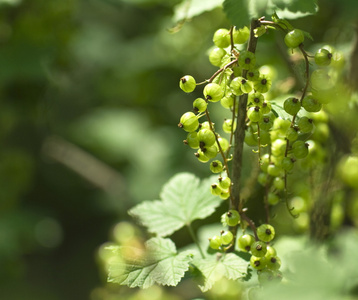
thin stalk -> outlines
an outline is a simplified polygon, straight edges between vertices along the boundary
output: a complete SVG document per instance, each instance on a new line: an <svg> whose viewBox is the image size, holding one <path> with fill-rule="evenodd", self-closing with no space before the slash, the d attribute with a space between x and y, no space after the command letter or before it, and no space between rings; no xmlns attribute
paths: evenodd
<svg viewBox="0 0 358 300"><path fill-rule="evenodd" d="M189 231L189 233L192 239L196 245L203 259L205 258L204 252L203 251L201 247L193 230L190 223L189 225L188 223L187 227Z"/></svg>

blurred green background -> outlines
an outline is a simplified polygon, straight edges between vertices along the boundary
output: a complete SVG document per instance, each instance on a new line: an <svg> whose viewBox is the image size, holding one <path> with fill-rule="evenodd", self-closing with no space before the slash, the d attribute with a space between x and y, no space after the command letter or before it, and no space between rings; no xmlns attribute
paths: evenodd
<svg viewBox="0 0 358 300"><path fill-rule="evenodd" d="M110 239L111 230L118 221L130 220L126 211L138 202L157 198L162 185L177 172L186 171L204 177L209 175L206 165L198 163L192 152L182 144L185 134L176 127L181 114L191 109L191 102L200 92L185 96L178 88L179 77L189 73L200 81L210 77L216 69L208 63L207 51L212 45L212 34L217 28L230 26L220 8L204 13L187 23L174 35L168 31L177 24L173 18L175 7L181 1L153 0L0 0L0 283L0 299L68 299L94 299L93 291L105 284L105 275L101 271L96 258L98 247ZM356 37L354 25L357 8L355 1L319 1L320 10L318 14L293 21L294 25L311 33L316 43L329 43L348 54L354 53ZM260 64L276 64L280 79L290 76L289 68L277 53L274 33L262 38ZM353 55L346 68L354 87L358 68L352 68L358 61Z"/></svg>

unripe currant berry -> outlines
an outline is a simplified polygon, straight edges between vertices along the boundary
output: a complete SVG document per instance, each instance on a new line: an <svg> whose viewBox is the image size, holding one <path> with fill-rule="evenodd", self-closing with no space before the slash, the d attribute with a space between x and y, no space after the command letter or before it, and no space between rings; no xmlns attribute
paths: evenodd
<svg viewBox="0 0 358 300"><path fill-rule="evenodd" d="M234 125L233 127L233 123L232 119L227 119L223 121L225 122L223 124L222 128L223 126L223 131L227 133L230 133L235 131L236 129L236 121L235 119Z"/></svg>
<svg viewBox="0 0 358 300"><path fill-rule="evenodd" d="M222 191L222 189L215 183L216 184L212 184L210 188L211 194L215 195L216 196L220 196L220 195Z"/></svg>
<svg viewBox="0 0 358 300"><path fill-rule="evenodd" d="M300 159L305 158L308 154L309 150L308 149L309 144L305 143L304 141L298 140L293 143L292 148L293 154L294 154L296 158Z"/></svg>
<svg viewBox="0 0 358 300"><path fill-rule="evenodd" d="M250 250L253 256L260 257L264 257L267 251L267 247L265 242L261 241L256 241L251 245L251 249Z"/></svg>
<svg viewBox="0 0 358 300"><path fill-rule="evenodd" d="M249 70L247 73L247 79L251 81L255 81L259 80L260 76L260 73L258 69L251 69L253 70Z"/></svg>
<svg viewBox="0 0 358 300"><path fill-rule="evenodd" d="M254 81L254 88L257 92L264 93L268 92L272 84L271 80L267 75L263 74L262 73L257 81Z"/></svg>
<svg viewBox="0 0 358 300"><path fill-rule="evenodd" d="M227 139L222 137L218 137L218 141L222 150L222 151L226 152L228 150L230 145L228 140Z"/></svg>
<svg viewBox="0 0 358 300"><path fill-rule="evenodd" d="M262 145L266 145L271 144L271 142L270 133L268 131L261 129L260 132L260 144Z"/></svg>
<svg viewBox="0 0 358 300"><path fill-rule="evenodd" d="M216 46L220 48L225 48L229 46L230 46L230 37L229 30L222 28L220 29L219 29L215 32L213 37L213 41Z"/></svg>
<svg viewBox="0 0 358 300"><path fill-rule="evenodd" d="M257 270L261 270L265 268L267 263L266 259L263 255L263 257L257 257L253 255L252 255L250 259L250 263L251 267Z"/></svg>
<svg viewBox="0 0 358 300"><path fill-rule="evenodd" d="M332 53L326 49L322 48L316 52L314 57L315 63L319 66L327 66L331 63Z"/></svg>
<svg viewBox="0 0 358 300"><path fill-rule="evenodd" d="M210 129L200 129L198 132L197 138L198 138L200 148L208 147L213 146L216 140L215 135Z"/></svg>
<svg viewBox="0 0 358 300"><path fill-rule="evenodd" d="M231 109L233 107L234 101L234 97L230 94L231 95L224 96L220 101L221 105L225 108L227 109Z"/></svg>
<svg viewBox="0 0 358 300"><path fill-rule="evenodd" d="M207 103L204 99L200 98L198 98L194 100L193 105L193 109L195 113L204 112L207 108Z"/></svg>
<svg viewBox="0 0 358 300"><path fill-rule="evenodd" d="M267 268L271 270L276 270L280 269L281 265L281 262L280 258L276 256L273 256L268 259L267 260Z"/></svg>
<svg viewBox="0 0 358 300"><path fill-rule="evenodd" d="M271 205L277 205L280 201L280 199L278 195L274 193L270 192L268 194L268 203Z"/></svg>
<svg viewBox="0 0 358 300"><path fill-rule="evenodd" d="M293 142L297 140L298 136L298 129L295 125L295 127L290 127L286 132L286 137L288 141Z"/></svg>
<svg viewBox="0 0 358 300"><path fill-rule="evenodd" d="M253 122L259 122L262 118L262 113L259 106L254 106L256 107L251 107L247 112L247 117Z"/></svg>
<svg viewBox="0 0 358 300"><path fill-rule="evenodd" d="M195 153L195 155L200 162L205 163L209 161L211 159L205 155L201 149L199 149L198 152Z"/></svg>
<svg viewBox="0 0 358 300"><path fill-rule="evenodd" d="M205 147L201 149L198 150L201 150L204 155L210 159L212 159L216 157L218 152L217 147L214 145L209 147Z"/></svg>
<svg viewBox="0 0 358 300"><path fill-rule="evenodd" d="M187 137L185 141L185 143L193 149L198 149L199 147L199 141L197 137L197 132L195 131L188 133Z"/></svg>
<svg viewBox="0 0 358 300"><path fill-rule="evenodd" d="M285 184L283 179L279 177L275 177L274 181L273 182L273 186L278 190L284 190Z"/></svg>
<svg viewBox="0 0 358 300"><path fill-rule="evenodd" d="M270 242L275 236L275 231L274 227L269 224L261 224L257 229L257 234L259 239L264 242ZM265 253L266 255L266 252Z"/></svg>
<svg viewBox="0 0 358 300"><path fill-rule="evenodd" d="M189 93L194 91L196 87L196 83L195 79L191 76L190 75L186 75L181 78L179 84L180 87L184 92Z"/></svg>
<svg viewBox="0 0 358 300"><path fill-rule="evenodd" d="M271 129L273 125L273 119L271 115L269 114L265 114L259 122L260 129L265 130L267 131Z"/></svg>
<svg viewBox="0 0 358 300"><path fill-rule="evenodd" d="M248 39L250 34L250 30L245 25L245 27L238 29L235 27L233 31L233 40L235 44L241 44L245 43Z"/></svg>
<svg viewBox="0 0 358 300"><path fill-rule="evenodd" d="M251 246L255 241L255 237L249 234L244 234L238 238L238 246L241 251L246 252L250 252L251 250Z"/></svg>
<svg viewBox="0 0 358 300"><path fill-rule="evenodd" d="M244 78L242 78L241 81L241 87L240 87L242 92L245 93L250 93L252 91L253 87L251 82Z"/></svg>
<svg viewBox="0 0 358 300"><path fill-rule="evenodd" d="M224 91L220 85L215 83L210 83L206 85L203 91L204 96L206 100L213 102L217 102L221 100L222 99L224 95Z"/></svg>
<svg viewBox="0 0 358 300"><path fill-rule="evenodd" d="M231 185L231 181L230 177L220 177L219 180L219 185L222 189L226 190L227 188L228 190Z"/></svg>
<svg viewBox="0 0 358 300"><path fill-rule="evenodd" d="M270 163L270 155L268 154L263 154L265 155L261 156L260 163L260 169L264 172L266 173L267 171L267 169Z"/></svg>
<svg viewBox="0 0 358 300"><path fill-rule="evenodd" d="M187 132L192 132L196 130L199 126L199 124L198 117L192 112L187 112L183 114L180 119L180 123L177 126L183 129Z"/></svg>
<svg viewBox="0 0 358 300"><path fill-rule="evenodd" d="M222 237L220 236L213 236L213 237L209 239L209 244L210 248L214 249L215 250L221 249L220 248L222 244Z"/></svg>
<svg viewBox="0 0 358 300"><path fill-rule="evenodd" d="M256 59L255 54L249 51L248 51L245 50L240 52L240 55L238 59L238 63L241 68L245 70L250 70L254 68L256 64Z"/></svg>
<svg viewBox="0 0 358 300"><path fill-rule="evenodd" d="M229 190L223 190L221 194L220 193L220 198L223 200L225 200L229 198L230 197L230 193Z"/></svg>
<svg viewBox="0 0 358 300"><path fill-rule="evenodd" d="M285 140L281 139L276 139L276 140L272 142L272 145L271 150L273 155L277 157L284 156L286 149L287 142Z"/></svg>
<svg viewBox="0 0 358 300"><path fill-rule="evenodd" d="M265 268L265 269L258 271L258 280L261 286L264 286L268 284L272 284L272 281L273 283L275 279L275 275L273 271L269 269Z"/></svg>
<svg viewBox="0 0 358 300"><path fill-rule="evenodd" d="M267 173L271 176L276 177L280 176L280 175L282 171L282 169L275 164L274 163L270 163L267 168Z"/></svg>
<svg viewBox="0 0 358 300"><path fill-rule="evenodd" d="M322 104L316 99L312 97L314 96L307 96L303 98L302 103L302 107L308 112L318 112L321 110L322 106Z"/></svg>
<svg viewBox="0 0 358 300"><path fill-rule="evenodd" d="M223 57L227 54L225 50L221 48L215 48L210 52L209 56L209 60L212 65L219 67L221 66Z"/></svg>
<svg viewBox="0 0 358 300"><path fill-rule="evenodd" d="M215 160L210 163L210 170L214 173L221 173L223 171L223 167L222 162L218 160Z"/></svg>
<svg viewBox="0 0 358 300"><path fill-rule="evenodd" d="M267 246L267 251L265 255L266 258L269 259L272 257L277 256L277 252L275 248L271 246Z"/></svg>
<svg viewBox="0 0 358 300"><path fill-rule="evenodd" d="M297 124L299 128L302 133L310 133L313 129L313 120L305 116L303 116L298 120Z"/></svg>
<svg viewBox="0 0 358 300"><path fill-rule="evenodd" d="M304 40L304 34L301 30L297 29L295 29L287 33L284 39L286 46L290 48L295 48L302 44Z"/></svg>
<svg viewBox="0 0 358 300"><path fill-rule="evenodd" d="M261 107L263 102L265 100L263 95L262 94L258 92L253 92L255 93L250 93L248 96L248 102L252 104L253 106L257 106Z"/></svg>
<svg viewBox="0 0 358 300"><path fill-rule="evenodd" d="M300 103L299 99L298 99L294 97L289 97L291 98L287 98L284 102L284 110L289 114L293 116L297 114L299 111L301 107L301 103Z"/></svg>
<svg viewBox="0 0 358 300"><path fill-rule="evenodd" d="M286 171L290 171L292 170L294 165L295 159L290 157L284 157L282 161L282 168Z"/></svg>
<svg viewBox="0 0 358 300"><path fill-rule="evenodd" d="M239 223L240 219L240 216L238 211L236 210L229 210L226 215L225 218L225 220L228 226L235 226Z"/></svg>
<svg viewBox="0 0 358 300"><path fill-rule="evenodd" d="M272 108L272 106L270 102L265 100L262 104L261 108L262 114L266 114L265 115L270 113Z"/></svg>
<svg viewBox="0 0 358 300"><path fill-rule="evenodd" d="M262 172L258 175L257 179L258 183L263 186L267 186L266 185L268 181L267 174L266 174Z"/></svg>
<svg viewBox="0 0 358 300"><path fill-rule="evenodd" d="M245 78L238 76L240 77L236 77L230 82L230 86L231 90L234 95L238 96L243 94L243 93L242 89L241 91L242 79L244 79Z"/></svg>
<svg viewBox="0 0 358 300"><path fill-rule="evenodd" d="M337 171L337 173L339 177L343 182L345 184L357 190L358 188L358 156L354 155L345 155L345 156L341 158L338 164Z"/></svg>
<svg viewBox="0 0 358 300"><path fill-rule="evenodd" d="M233 240L233 234L229 231L221 231L222 242L225 246L226 245L230 244Z"/></svg>
<svg viewBox="0 0 358 300"><path fill-rule="evenodd" d="M244 141L246 145L251 146L249 147L254 147L258 146L258 141L257 134L252 132L251 130L246 130L245 135Z"/></svg>
<svg viewBox="0 0 358 300"><path fill-rule="evenodd" d="M315 90L322 92L322 91L329 90L333 85L333 81L331 77L326 69L317 69L312 72L310 79L311 87ZM325 103L321 100L320 98L320 102Z"/></svg>
<svg viewBox="0 0 358 300"><path fill-rule="evenodd" d="M204 122L199 125L199 129L201 130L202 129L206 129L211 130L211 127L209 122L207 121ZM211 124L214 126L214 123Z"/></svg>

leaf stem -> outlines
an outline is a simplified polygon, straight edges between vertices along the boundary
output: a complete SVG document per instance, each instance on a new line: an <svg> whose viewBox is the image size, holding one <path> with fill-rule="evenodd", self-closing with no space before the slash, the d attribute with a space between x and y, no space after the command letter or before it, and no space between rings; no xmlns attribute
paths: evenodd
<svg viewBox="0 0 358 300"><path fill-rule="evenodd" d="M192 239L196 245L203 259L205 258L204 252L203 251L193 230L191 224L188 224L187 227L190 235Z"/></svg>

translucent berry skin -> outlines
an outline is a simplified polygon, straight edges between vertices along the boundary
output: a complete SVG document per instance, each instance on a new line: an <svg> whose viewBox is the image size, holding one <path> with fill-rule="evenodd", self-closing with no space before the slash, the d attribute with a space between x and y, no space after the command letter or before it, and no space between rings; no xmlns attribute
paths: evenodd
<svg viewBox="0 0 358 300"><path fill-rule="evenodd" d="M261 241L256 241L251 245L251 249L250 250L253 256L260 257L266 256L265 255L267 251L267 247L265 242Z"/></svg>
<svg viewBox="0 0 358 300"><path fill-rule="evenodd" d="M255 241L255 237L249 234L244 234L238 238L238 246L241 251L246 252L250 252L251 250L251 246Z"/></svg>
<svg viewBox="0 0 358 300"><path fill-rule="evenodd" d="M275 177L273 184L276 189L279 190L284 190L285 184L284 185L284 181L283 179L279 177Z"/></svg>
<svg viewBox="0 0 358 300"><path fill-rule="evenodd" d="M234 210L229 210L225 217L226 222L228 225L229 226L235 226L239 223L240 217L238 211Z"/></svg>
<svg viewBox="0 0 358 300"><path fill-rule="evenodd" d="M255 54L249 51L243 50L245 51L241 51L238 61L239 65L242 69L249 70L253 69L255 67L256 63L256 59Z"/></svg>
<svg viewBox="0 0 358 300"><path fill-rule="evenodd" d="M298 140L294 142L292 146L292 150L295 157L299 159L305 158L308 154L309 150L308 149L308 143L307 145L304 141Z"/></svg>
<svg viewBox="0 0 358 300"><path fill-rule="evenodd" d="M261 224L257 229L257 234L259 239L264 242L270 242L275 236L275 231L274 227L269 224ZM267 249L266 250L267 252ZM266 252L265 253L266 255Z"/></svg>
<svg viewBox="0 0 358 300"><path fill-rule="evenodd" d="M250 34L250 30L245 25L245 27L238 29L235 26L233 33L233 40L235 44L241 44L245 43L248 39Z"/></svg>
<svg viewBox="0 0 358 300"><path fill-rule="evenodd" d="M210 188L211 193L215 196L220 196L221 192L222 194L222 189L216 184L212 184Z"/></svg>
<svg viewBox="0 0 358 300"><path fill-rule="evenodd" d="M222 243L225 245L230 244L233 240L233 234L229 231L222 231L221 234L222 239Z"/></svg>
<svg viewBox="0 0 358 300"><path fill-rule="evenodd" d="M205 112L205 111L207 108L207 103L204 99L200 98L198 98L194 100L193 105L193 109L195 113L201 112Z"/></svg>
<svg viewBox="0 0 358 300"><path fill-rule="evenodd" d="M196 130L199 126L199 122L197 116L192 112L185 112L180 119L180 123L177 126L183 129L187 132L192 132Z"/></svg>
<svg viewBox="0 0 358 300"><path fill-rule="evenodd" d="M249 119L253 122L259 122L262 118L262 114L261 110L259 106L254 106L256 107L252 107L247 111L247 115Z"/></svg>
<svg viewBox="0 0 358 300"><path fill-rule="evenodd" d="M270 205L274 205L278 204L280 200L279 196L271 192L268 195L268 202Z"/></svg>
<svg viewBox="0 0 358 300"><path fill-rule="evenodd" d="M272 176L275 177L279 176L280 175L282 170L281 168L274 164L269 164L267 168L267 173Z"/></svg>
<svg viewBox="0 0 358 300"><path fill-rule="evenodd" d="M218 160L215 160L210 163L210 170L214 173L221 173L223 171L223 167L222 162Z"/></svg>
<svg viewBox="0 0 358 300"><path fill-rule="evenodd" d="M220 48L225 48L229 46L230 46L230 37L229 30L225 29L226 28L223 28L219 29L215 32L213 37L213 41L216 46Z"/></svg>
<svg viewBox="0 0 358 300"><path fill-rule="evenodd" d="M231 132L236 130L236 120L234 123L234 128L232 128L233 124L232 119L226 119L223 124L223 131L227 133L231 133Z"/></svg>
<svg viewBox="0 0 358 300"><path fill-rule="evenodd" d="M201 149L199 149L198 152L195 153L195 155L200 162L205 163L209 161L211 159L205 155Z"/></svg>
<svg viewBox="0 0 358 300"><path fill-rule="evenodd" d="M228 140L227 139L222 137L218 137L218 141L221 147L221 148L224 152L227 151L230 145Z"/></svg>
<svg viewBox="0 0 358 300"><path fill-rule="evenodd" d="M184 76L180 79L179 84L180 87L184 92L189 93L194 91L196 87L196 83L195 79L191 76L189 75L185 75L187 76Z"/></svg>
<svg viewBox="0 0 358 300"><path fill-rule="evenodd" d="M286 134L286 138L291 142L293 142L297 140L298 136L298 130L295 128L291 127L287 130Z"/></svg>
<svg viewBox="0 0 358 300"><path fill-rule="evenodd" d="M272 84L272 82L270 78L267 75L263 74L262 74L257 81L254 81L254 88L257 92L264 93L268 92Z"/></svg>
<svg viewBox="0 0 358 300"><path fill-rule="evenodd" d="M303 116L298 120L297 124L299 128L302 133L310 133L313 129L313 120L308 118L309 117Z"/></svg>
<svg viewBox="0 0 358 300"><path fill-rule="evenodd" d="M219 180L219 186L223 189L228 189L231 185L231 179L228 177L223 177L225 178L220 177Z"/></svg>
<svg viewBox="0 0 358 300"><path fill-rule="evenodd" d="M193 149L198 149L199 147L199 142L197 138L197 132L195 131L188 133L186 140L186 144L192 148Z"/></svg>
<svg viewBox="0 0 358 300"><path fill-rule="evenodd" d="M260 106L261 108L263 101L264 103L264 97L261 93L257 92L253 92L255 93L250 93L248 96L248 101L254 106Z"/></svg>
<svg viewBox="0 0 358 300"><path fill-rule="evenodd" d="M221 66L223 57L227 54L225 50L221 48L215 48L210 52L209 56L209 60L212 65L219 67Z"/></svg>
<svg viewBox="0 0 358 300"><path fill-rule="evenodd" d="M227 109L231 109L233 106L234 102L234 98L230 95L228 96L224 96L220 101L221 105L225 108Z"/></svg>
<svg viewBox="0 0 358 300"><path fill-rule="evenodd" d="M289 114L293 116L297 114L301 107L301 103L300 102L297 98L291 97L289 98L287 98L284 102L284 110Z"/></svg>
<svg viewBox="0 0 358 300"><path fill-rule="evenodd" d="M321 48L316 52L314 57L315 63L319 66L326 66L330 65L332 57L332 53L326 49L325 48Z"/></svg>
<svg viewBox="0 0 358 300"><path fill-rule="evenodd" d="M304 35L302 31L298 29L295 29L287 33L284 39L286 46L290 48L295 48L299 46L304 40Z"/></svg>
<svg viewBox="0 0 358 300"><path fill-rule="evenodd" d="M322 106L322 104L316 99L312 96L307 96L303 98L302 103L302 107L308 112L318 112L321 110Z"/></svg>
<svg viewBox="0 0 358 300"><path fill-rule="evenodd" d="M199 149L204 155L210 159L212 159L216 157L218 152L217 148L214 144L213 146L205 147L201 149Z"/></svg>
<svg viewBox="0 0 358 300"><path fill-rule="evenodd" d="M286 148L286 144L287 144L285 140L283 139L276 139L276 140L272 142L272 154L277 157L284 156Z"/></svg>
<svg viewBox="0 0 358 300"><path fill-rule="evenodd" d="M213 146L216 140L215 135L210 129L200 129L198 132L197 138L198 138L200 148Z"/></svg>
<svg viewBox="0 0 358 300"><path fill-rule="evenodd" d="M289 157L284 157L282 161L282 168L286 171L290 171L292 170L294 166L294 162L295 160L293 158Z"/></svg>
<svg viewBox="0 0 358 300"><path fill-rule="evenodd" d="M257 270L261 270L265 268L267 263L267 259L263 256L264 257L257 257L253 255L252 255L250 259L250 263L251 267Z"/></svg>
<svg viewBox="0 0 358 300"><path fill-rule="evenodd" d="M208 240L210 240L209 247L215 250L221 249L220 248L222 244L222 240L221 236L215 236Z"/></svg>
<svg viewBox="0 0 358 300"><path fill-rule="evenodd" d="M280 269L281 265L281 262L280 258L276 256L273 256L269 258L266 261L267 265L266 265L268 269L272 270L276 270Z"/></svg>
<svg viewBox="0 0 358 300"><path fill-rule="evenodd" d="M205 99L212 102L216 102L220 101L223 97L224 95L224 91L220 85L215 83L210 83L206 85L203 92Z"/></svg>

